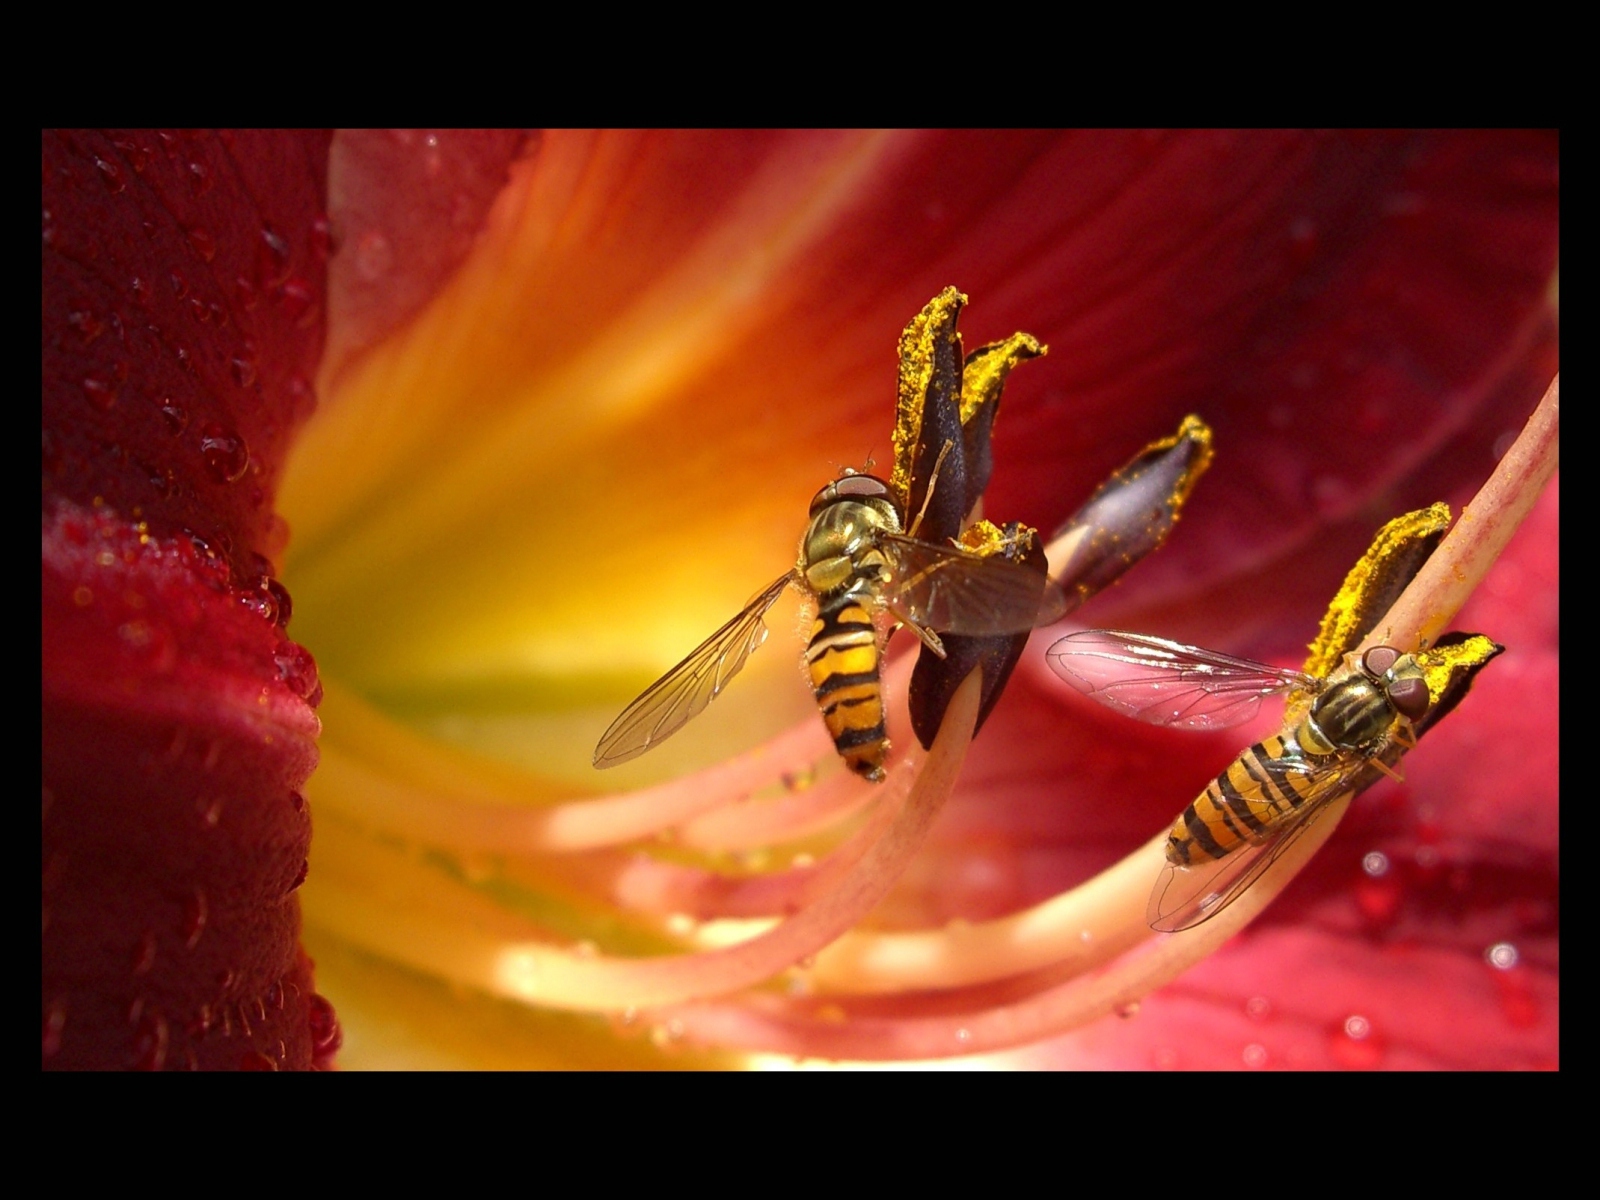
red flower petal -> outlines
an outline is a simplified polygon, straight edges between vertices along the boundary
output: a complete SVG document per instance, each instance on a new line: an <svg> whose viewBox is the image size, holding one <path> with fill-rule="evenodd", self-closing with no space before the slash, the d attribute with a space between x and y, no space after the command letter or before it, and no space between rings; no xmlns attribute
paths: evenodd
<svg viewBox="0 0 1600 1200"><path fill-rule="evenodd" d="M287 534L270 507L278 468L293 428L311 410L311 375L320 353L326 228L321 219L327 135L43 133L42 367L43 1060L50 1068L306 1066L327 1056L337 1039L298 947L298 886L304 875L310 823L298 790L315 764L319 687L310 654L284 637L289 598L270 576Z"/></svg>

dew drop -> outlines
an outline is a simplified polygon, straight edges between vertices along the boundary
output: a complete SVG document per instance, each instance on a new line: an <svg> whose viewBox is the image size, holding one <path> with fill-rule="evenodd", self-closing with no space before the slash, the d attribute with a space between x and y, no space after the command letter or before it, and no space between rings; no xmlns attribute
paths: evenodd
<svg viewBox="0 0 1600 1200"><path fill-rule="evenodd" d="M189 286L187 278L181 270L173 269L169 276L169 282L175 297L180 300L188 296Z"/></svg>
<svg viewBox="0 0 1600 1200"><path fill-rule="evenodd" d="M146 931L135 950L131 967L133 974L137 976L148 974L155 964L157 953L157 941L154 931Z"/></svg>
<svg viewBox="0 0 1600 1200"><path fill-rule="evenodd" d="M98 376L87 376L82 381L83 391L93 406L103 412L110 411L116 403L119 396L119 387L114 380Z"/></svg>
<svg viewBox="0 0 1600 1200"><path fill-rule="evenodd" d="M320 994L312 993L308 1000L307 1020L312 1041L313 1053L318 1056L327 1055L338 1049L342 1042L342 1032L333 1005Z"/></svg>
<svg viewBox="0 0 1600 1200"><path fill-rule="evenodd" d="M1244 1047L1242 1054L1242 1061L1247 1068L1254 1069L1262 1069L1268 1064L1269 1054L1265 1046L1258 1043L1252 1043Z"/></svg>
<svg viewBox="0 0 1600 1200"><path fill-rule="evenodd" d="M258 248L256 266L256 286L264 291L277 287L287 277L290 254L290 246L285 237L269 226L261 230L261 241Z"/></svg>
<svg viewBox="0 0 1600 1200"><path fill-rule="evenodd" d="M1119 1006L1115 1010L1118 1017L1124 1019L1130 1019L1136 1016L1139 1012L1141 1007L1141 1002L1134 1000Z"/></svg>
<svg viewBox="0 0 1600 1200"><path fill-rule="evenodd" d="M271 596L263 591L243 592L237 597L241 606L260 616L269 623L277 625L277 613L276 606Z"/></svg>
<svg viewBox="0 0 1600 1200"><path fill-rule="evenodd" d="M1508 942L1499 942L1487 948L1484 954L1485 960L1490 966L1502 971L1508 970L1516 966L1519 960L1519 955L1515 946Z"/></svg>
<svg viewBox="0 0 1600 1200"><path fill-rule="evenodd" d="M301 887L308 876L309 864L308 860L303 859L298 871L287 892L291 893Z"/></svg>
<svg viewBox="0 0 1600 1200"><path fill-rule="evenodd" d="M86 586L79 585L74 591L73 596L74 603L79 607L88 607L92 605L94 601L94 596L92 590Z"/></svg>
<svg viewBox="0 0 1600 1200"><path fill-rule="evenodd" d="M681 1041L684 1034L684 1026L682 1020L674 1018L662 1024L653 1026L650 1031L650 1041L659 1049L664 1050L674 1046Z"/></svg>
<svg viewBox="0 0 1600 1200"><path fill-rule="evenodd" d="M328 217L324 215L314 219L310 227L308 243L311 253L317 262L326 262L332 253L332 229Z"/></svg>
<svg viewBox="0 0 1600 1200"><path fill-rule="evenodd" d="M241 276L235 279L235 293L237 302L241 310L249 312L255 309L259 300L259 292L255 285L245 277Z"/></svg>
<svg viewBox="0 0 1600 1200"><path fill-rule="evenodd" d="M1254 1021L1266 1021L1272 1014L1272 1008L1269 1000L1263 996L1254 996L1247 1000L1245 1006L1246 1015Z"/></svg>
<svg viewBox="0 0 1600 1200"><path fill-rule="evenodd" d="M280 628L286 628L289 623L293 607L291 595L286 587L275 578L267 575L261 587L273 600L276 622Z"/></svg>
<svg viewBox="0 0 1600 1200"><path fill-rule="evenodd" d="M89 310L76 310L68 313L67 320L69 325L78 331L85 344L93 343L104 331L106 325Z"/></svg>
<svg viewBox="0 0 1600 1200"><path fill-rule="evenodd" d="M232 358L230 362L230 371L236 383L241 387L247 388L254 384L258 376L257 369L253 360L241 354Z"/></svg>
<svg viewBox="0 0 1600 1200"><path fill-rule="evenodd" d="M310 652L297 643L286 639L279 643L274 657L280 676L290 691L314 707L320 702L322 690L315 661Z"/></svg>
<svg viewBox="0 0 1600 1200"><path fill-rule="evenodd" d="M1373 851L1365 855L1362 860L1362 869L1368 877L1379 878L1387 874L1390 868L1390 862L1386 855L1378 851Z"/></svg>
<svg viewBox="0 0 1600 1200"><path fill-rule="evenodd" d="M302 325L313 312L315 297L312 287L306 280L298 277L291 277L282 284L278 291L280 308L284 316L291 324Z"/></svg>
<svg viewBox="0 0 1600 1200"><path fill-rule="evenodd" d="M191 193L197 197L203 195L209 191L214 184L210 170L204 164L197 162L190 162L187 167L187 173L189 178Z"/></svg>
<svg viewBox="0 0 1600 1200"><path fill-rule="evenodd" d="M213 1014L210 1004L202 1003L187 1023L185 1028L190 1037L196 1039L203 1038L211 1029L213 1022Z"/></svg>
<svg viewBox="0 0 1600 1200"><path fill-rule="evenodd" d="M206 263L213 261L217 249L215 240L206 230L196 227L188 231L187 236L191 245Z"/></svg>
<svg viewBox="0 0 1600 1200"><path fill-rule="evenodd" d="M246 1052L241 1056L238 1067L239 1071L255 1071L274 1072L280 1070L277 1062L266 1054L259 1051L252 1050Z"/></svg>
<svg viewBox="0 0 1600 1200"><path fill-rule="evenodd" d="M1386 1053L1382 1038L1374 1030L1367 1017L1354 1013L1329 1032L1328 1045L1330 1055L1338 1067L1353 1070L1370 1070L1381 1065Z"/></svg>
<svg viewBox="0 0 1600 1200"><path fill-rule="evenodd" d="M131 1069L143 1071L160 1071L165 1064L168 1047L168 1025L166 1019L157 1012L144 1013L139 1020L134 1046L134 1059Z"/></svg>
<svg viewBox="0 0 1600 1200"><path fill-rule="evenodd" d="M962 1044L969 1044L972 1040L972 1034L970 1030L964 1027L956 1029L954 1035L956 1041Z"/></svg>
<svg viewBox="0 0 1600 1200"><path fill-rule="evenodd" d="M234 483L245 474L250 462L249 450L243 438L227 430L216 422L208 422L202 431L201 446L202 457L209 471L219 482Z"/></svg>
<svg viewBox="0 0 1600 1200"><path fill-rule="evenodd" d="M306 805L306 801L303 795L297 791L290 791L290 802L292 807L296 813L304 812Z"/></svg>
<svg viewBox="0 0 1600 1200"><path fill-rule="evenodd" d="M208 916L208 906L205 892L197 887L186 900L182 930L186 950L194 950L204 933Z"/></svg>
<svg viewBox="0 0 1600 1200"><path fill-rule="evenodd" d="M220 817L223 810L223 801L220 797L210 799L202 798L196 803L203 829L215 829L220 822Z"/></svg>
<svg viewBox="0 0 1600 1200"><path fill-rule="evenodd" d="M116 164L96 156L94 160L94 165L102 182L111 194L119 194L126 188L126 181L121 170Z"/></svg>

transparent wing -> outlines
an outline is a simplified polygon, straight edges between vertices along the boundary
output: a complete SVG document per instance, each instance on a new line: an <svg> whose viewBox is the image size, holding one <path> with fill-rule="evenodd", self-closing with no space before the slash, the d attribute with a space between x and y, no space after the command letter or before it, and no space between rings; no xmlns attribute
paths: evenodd
<svg viewBox="0 0 1600 1200"><path fill-rule="evenodd" d="M598 743L593 758L594 767L604 769L634 759L674 733L709 705L743 666L749 655L765 641L768 631L762 617L796 577L792 571L779 578L750 600L746 607L638 697L613 722Z"/></svg>
<svg viewBox="0 0 1600 1200"><path fill-rule="evenodd" d="M1066 636L1052 645L1046 654L1053 671L1076 690L1121 713L1156 725L1199 730L1225 729L1254 718L1264 697L1298 690L1313 694L1321 690L1324 682L1303 673L1145 635L1105 630L1085 630Z"/></svg>
<svg viewBox="0 0 1600 1200"><path fill-rule="evenodd" d="M1066 609L1065 597L1059 585L1038 572L1001 558L979 556L955 548L885 533L877 543L890 564L891 580L880 595L890 610L928 629L961 635L986 636L1021 633L1059 619Z"/></svg>
<svg viewBox="0 0 1600 1200"><path fill-rule="evenodd" d="M1312 825L1334 799L1353 788L1367 761L1362 757L1338 755L1333 762L1304 760L1289 767L1310 777L1302 786L1308 798L1259 842L1244 845L1224 858L1188 867L1165 864L1147 904L1147 923L1158 932L1173 932L1192 928L1217 915L1241 896Z"/></svg>

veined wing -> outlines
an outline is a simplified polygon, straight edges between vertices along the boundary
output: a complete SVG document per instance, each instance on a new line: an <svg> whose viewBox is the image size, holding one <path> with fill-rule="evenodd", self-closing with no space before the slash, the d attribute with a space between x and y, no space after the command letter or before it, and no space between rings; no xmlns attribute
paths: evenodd
<svg viewBox="0 0 1600 1200"><path fill-rule="evenodd" d="M592 761L596 768L609 768L639 756L674 733L709 705L743 666L749 655L766 640L768 630L762 618L796 576L792 571L777 579L749 601L747 606L638 697L613 722L598 743Z"/></svg>
<svg viewBox="0 0 1600 1200"><path fill-rule="evenodd" d="M1260 842L1246 844L1221 859L1185 867L1167 863L1158 878L1147 905L1147 923L1158 932L1175 932L1197 926L1220 913L1247 891L1273 863L1311 827L1332 801L1353 788L1367 761L1359 755L1337 755L1331 762L1301 759L1294 768L1309 777L1303 786L1305 798L1300 807L1265 834Z"/></svg>
<svg viewBox="0 0 1600 1200"><path fill-rule="evenodd" d="M1047 658L1056 675L1080 692L1121 713L1156 725L1199 730L1225 729L1254 718L1264 697L1299 690L1314 694L1321 690L1324 682L1304 673L1150 636L1109 630L1086 630L1067 635L1049 648Z"/></svg>
<svg viewBox="0 0 1600 1200"><path fill-rule="evenodd" d="M1017 634L1056 621L1066 610L1066 600L1060 586L1039 572L999 557L983 557L955 548L884 533L877 544L889 562L892 576L881 597L890 610L932 631L974 636Z"/></svg>

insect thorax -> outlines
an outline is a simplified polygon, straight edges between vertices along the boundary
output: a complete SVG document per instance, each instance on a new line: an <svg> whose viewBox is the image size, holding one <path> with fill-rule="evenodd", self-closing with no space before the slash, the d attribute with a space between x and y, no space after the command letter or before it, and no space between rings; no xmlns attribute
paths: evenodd
<svg viewBox="0 0 1600 1200"><path fill-rule="evenodd" d="M876 544L880 534L901 532L901 521L894 505L887 497L870 497L858 499L839 499L816 512L802 539L799 566L811 590L820 596L851 585L863 586L881 581L886 575L886 564Z"/></svg>
<svg viewBox="0 0 1600 1200"><path fill-rule="evenodd" d="M1360 668L1330 685L1318 698L1296 736L1306 752L1325 755L1336 749L1370 751L1391 732L1401 712L1390 695L1390 688L1407 686L1412 679L1421 677L1421 671L1410 656L1404 656L1379 677Z"/></svg>

